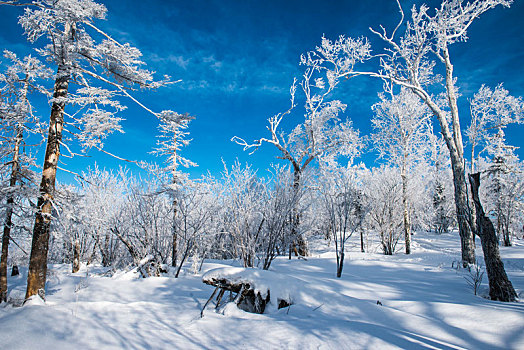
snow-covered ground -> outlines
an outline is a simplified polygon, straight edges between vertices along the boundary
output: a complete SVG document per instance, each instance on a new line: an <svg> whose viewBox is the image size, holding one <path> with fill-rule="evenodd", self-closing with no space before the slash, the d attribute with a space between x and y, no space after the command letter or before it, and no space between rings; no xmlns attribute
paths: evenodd
<svg viewBox="0 0 524 350"><path fill-rule="evenodd" d="M47 304L21 307L0 306L0 349L164 349L219 348L292 349L385 349L389 348L472 349L524 349L524 303L502 303L475 296L464 278L466 271L453 269L451 264L461 256L457 233L437 235L427 233L414 235L414 254L407 256L401 253L389 257L378 254L363 254L352 248L346 261L342 278L336 279L334 254L326 245L318 244L308 260L277 259L272 266L271 271L290 277L295 287L294 305L277 311L273 309L267 314L251 314L228 306L217 313L211 304L200 319L200 310L214 289L202 283L202 274L212 269L227 266L239 266L234 262L206 262L200 274L185 273L181 278L164 277L137 279L130 273L104 277L100 267L84 267L79 273L71 274L69 265L51 265L47 289ZM514 286L524 300L524 241L517 241L515 246L501 251L508 274ZM12 297L23 296L25 275L9 279ZM487 294L487 279L485 275L480 294Z"/></svg>

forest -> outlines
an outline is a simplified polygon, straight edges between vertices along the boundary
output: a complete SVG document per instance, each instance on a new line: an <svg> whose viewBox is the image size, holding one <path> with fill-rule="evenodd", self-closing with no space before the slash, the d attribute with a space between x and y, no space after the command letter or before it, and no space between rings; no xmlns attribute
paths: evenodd
<svg viewBox="0 0 524 350"><path fill-rule="evenodd" d="M112 17L105 5L91 0L0 1L0 8L16 12L22 40L32 51L4 49L0 64L0 214L3 227L0 275L0 345L5 339L8 348L58 347L101 348L227 348L243 344L249 348L518 348L523 346L524 309L519 301L524 285L524 163L520 158L521 137L506 137L523 131L524 100L493 79L464 90L462 65L455 64L454 48L468 46L470 27L496 10L515 11L512 0L444 0L431 3L392 1L394 24L368 23L369 29L357 35L320 36L293 64L298 73L280 93L287 105L274 104L255 135L236 129L234 136L222 135L247 162L222 160L219 171L191 172L198 165L190 150L199 141L191 130L201 116L150 98L164 89L175 89L186 78L167 71L154 72L142 52L109 23ZM155 147L145 150L148 159L130 158L109 149L115 135L122 134L129 150L143 145L125 133L126 118L134 112L144 116L155 129ZM350 108L369 100L344 91L357 90L355 81L370 81L381 89L367 92L375 102L364 106L371 116L363 129ZM251 164L248 158L268 150L274 159L264 164ZM78 159L88 159L86 167L70 166ZM110 167L96 162L100 155L110 159ZM518 69L509 75L521 80L523 71ZM274 335L262 340L255 330Z"/></svg>

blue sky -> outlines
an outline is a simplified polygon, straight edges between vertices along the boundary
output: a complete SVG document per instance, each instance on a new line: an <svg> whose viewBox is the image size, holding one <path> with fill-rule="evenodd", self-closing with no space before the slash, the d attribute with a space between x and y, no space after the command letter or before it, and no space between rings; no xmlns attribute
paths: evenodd
<svg viewBox="0 0 524 350"><path fill-rule="evenodd" d="M339 34L374 37L367 28L382 24L391 29L399 19L395 0L365 1L225 1L107 0L102 2L108 7L108 19L98 25L122 42L128 42L141 50L150 69L183 81L175 85L152 92L134 95L154 110L172 109L178 112L188 112L196 117L190 128L192 144L183 151L185 156L198 163L199 167L188 171L194 177L209 172L216 174L222 169L222 157L229 165L237 158L242 162L248 162L264 171L278 154L269 144L250 156L229 139L235 135L250 140L266 135L267 118L287 108L289 103L289 86L295 76L300 76L301 68L298 64L300 54L312 49L318 44L322 35L335 39ZM518 1L509 9L498 8L483 15L471 28L468 43L453 45L452 54L461 94L461 110L464 128L468 117L467 99L484 83L493 87L502 81L512 95L524 96L524 20L524 1ZM106 143L107 150L129 159L155 160L149 153L155 146L157 130L156 119L129 103L130 108L123 113L125 134L111 136ZM364 135L370 132L371 105L375 102L382 83L366 78L359 78L341 85L337 93L348 106L347 114ZM21 9L1 6L0 48L7 48L23 56L32 50L21 35L22 31L16 22ZM90 157L66 161L71 170L80 171L96 161L101 166L115 168L124 164L98 152L91 152ZM508 130L508 141L514 145L522 147L522 125ZM361 158L367 165L372 166L376 153L370 152ZM289 122L288 127L300 121L298 112ZM38 111L47 119L49 112L43 105ZM407 11L414 1L401 1ZM69 180L71 175L60 174L58 179Z"/></svg>

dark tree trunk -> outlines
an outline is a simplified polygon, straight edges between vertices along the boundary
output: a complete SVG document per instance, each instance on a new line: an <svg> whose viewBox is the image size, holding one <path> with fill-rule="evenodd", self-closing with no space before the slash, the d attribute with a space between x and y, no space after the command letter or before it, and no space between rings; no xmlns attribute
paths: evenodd
<svg viewBox="0 0 524 350"><path fill-rule="evenodd" d="M405 253L410 255L411 251L411 226L407 195L408 197L407 178L406 171L407 170L403 169L401 174L402 182L402 194L403 216L403 226L405 242ZM405 169L405 164L404 167Z"/></svg>
<svg viewBox="0 0 524 350"><path fill-rule="evenodd" d="M340 254L337 254L337 278L340 278L342 274L344 262L345 254L343 250Z"/></svg>
<svg viewBox="0 0 524 350"><path fill-rule="evenodd" d="M491 300L495 300L499 301L508 302L516 301L517 295L505 271L504 266L499 253L498 242L493 224L490 219L486 216L479 199L480 173L476 173L469 176L472 195L476 210L476 217L477 233L481 240L489 283L489 292Z"/></svg>
<svg viewBox="0 0 524 350"><path fill-rule="evenodd" d="M80 245L78 241L79 240L75 240L73 248L73 258L72 269L72 273L75 273L79 271L80 267Z"/></svg>
<svg viewBox="0 0 524 350"><path fill-rule="evenodd" d="M11 230L14 201L13 193L10 193L7 199L7 205L2 242L2 247L0 261L0 303L3 301L7 301L7 263ZM23 132L22 125L18 124L16 128L15 144L14 145L13 152L12 167L9 187L12 189L15 187L18 180L20 167L19 160L20 149L23 139ZM24 82L23 94L22 98L23 102L27 104L28 76L26 75Z"/></svg>
<svg viewBox="0 0 524 350"><path fill-rule="evenodd" d="M7 263L8 253L12 223L12 219L14 200L13 194L10 194L7 199L7 204L6 215L4 225L4 230L2 240L2 248L0 262L0 303L3 301L7 301ZM23 138L22 129L18 127L17 136L14 149L12 169L10 181L10 188L14 188L18 179L19 165L19 150L21 142Z"/></svg>

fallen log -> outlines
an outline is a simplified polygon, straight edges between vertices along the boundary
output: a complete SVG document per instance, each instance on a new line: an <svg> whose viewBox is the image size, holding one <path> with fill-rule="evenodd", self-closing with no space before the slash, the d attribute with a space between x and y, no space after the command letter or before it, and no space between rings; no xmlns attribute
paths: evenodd
<svg viewBox="0 0 524 350"><path fill-rule="evenodd" d="M273 272L249 268L236 268L228 267L210 271L203 276L203 283L214 286L215 290L202 309L202 316L204 310L219 289L220 291L214 308L218 308L222 299L223 295L226 291L230 292L230 301L234 302L239 308L247 312L258 313L262 314L266 310L266 306L270 303L277 309L283 308L292 304L290 282L290 278Z"/></svg>

